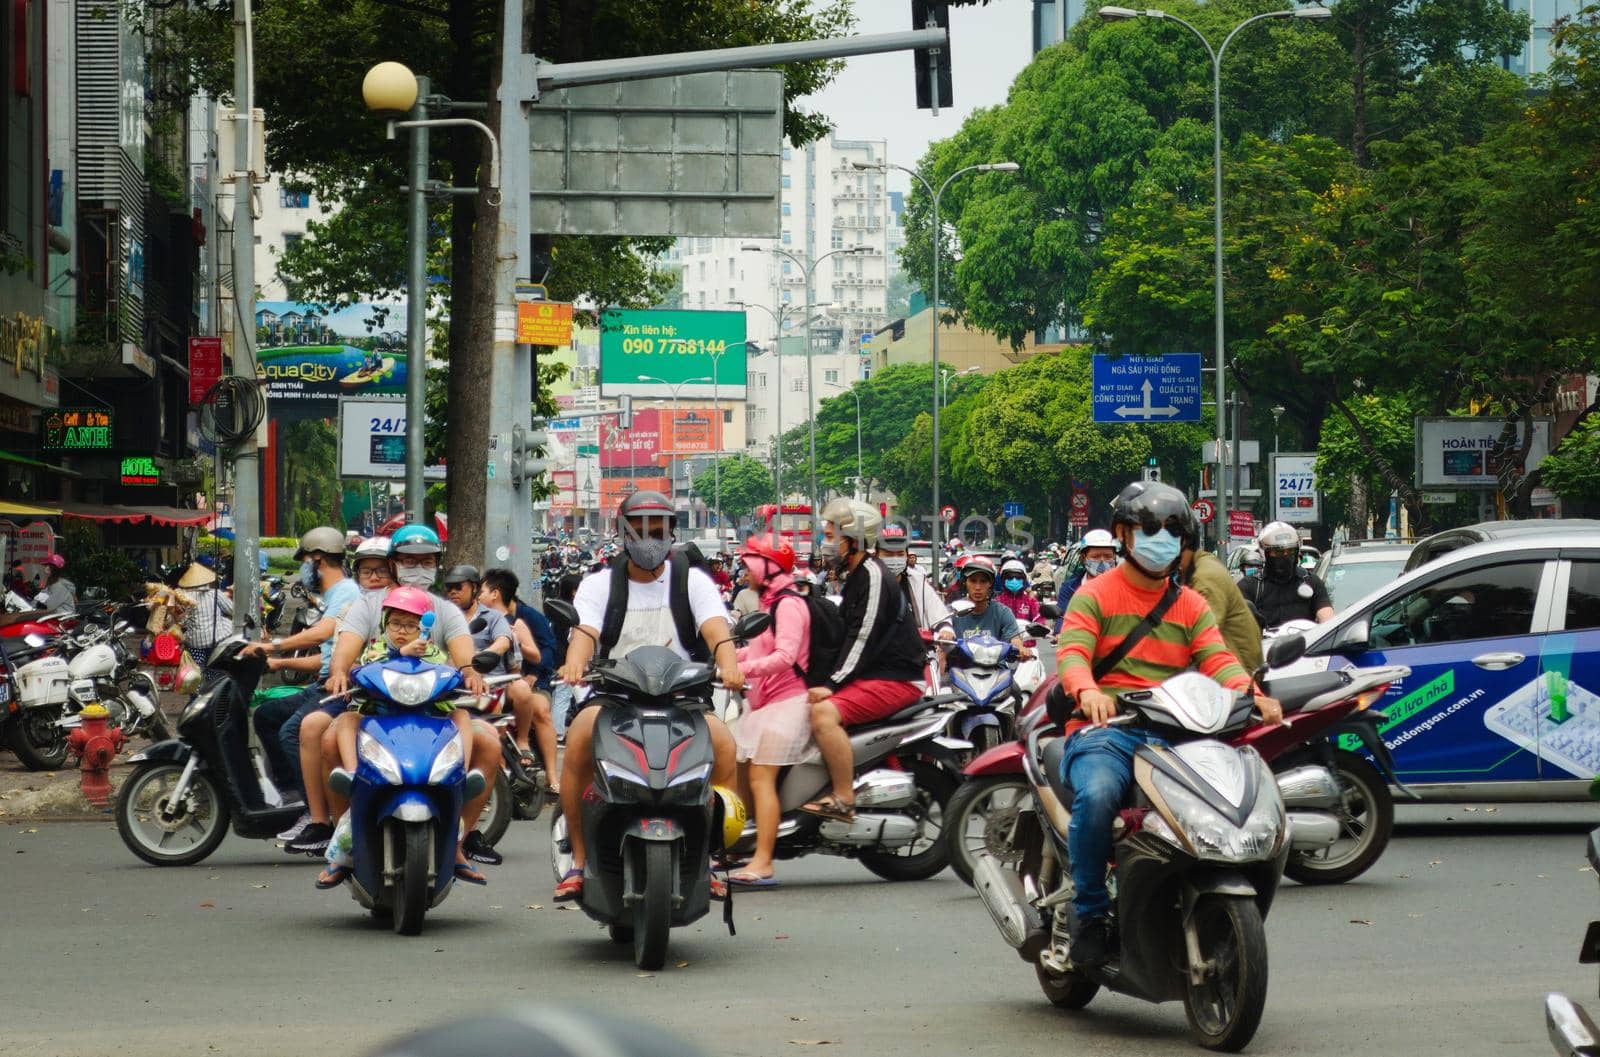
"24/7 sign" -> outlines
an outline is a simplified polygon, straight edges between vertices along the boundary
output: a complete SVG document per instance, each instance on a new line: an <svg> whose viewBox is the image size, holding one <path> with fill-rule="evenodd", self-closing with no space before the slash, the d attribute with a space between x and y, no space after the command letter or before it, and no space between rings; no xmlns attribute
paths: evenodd
<svg viewBox="0 0 1600 1057"><path fill-rule="evenodd" d="M1272 518L1292 524L1315 524L1321 521L1320 501L1315 472L1316 457L1315 453L1278 453L1274 457Z"/></svg>

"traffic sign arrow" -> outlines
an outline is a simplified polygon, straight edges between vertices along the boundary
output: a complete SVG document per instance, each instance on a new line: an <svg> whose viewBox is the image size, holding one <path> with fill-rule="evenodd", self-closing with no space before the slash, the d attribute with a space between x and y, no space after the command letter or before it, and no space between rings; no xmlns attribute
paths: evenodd
<svg viewBox="0 0 1600 1057"><path fill-rule="evenodd" d="M1121 418L1138 417L1148 419L1154 417L1170 417L1179 414L1179 409L1172 406L1166 406L1156 407L1151 405L1151 399L1153 387L1149 379L1145 379L1141 387L1143 401L1141 405L1117 407L1113 412Z"/></svg>

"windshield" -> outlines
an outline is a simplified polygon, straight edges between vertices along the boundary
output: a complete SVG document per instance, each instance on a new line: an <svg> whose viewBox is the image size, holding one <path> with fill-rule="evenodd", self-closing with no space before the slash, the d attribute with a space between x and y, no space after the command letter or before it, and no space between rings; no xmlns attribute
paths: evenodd
<svg viewBox="0 0 1600 1057"><path fill-rule="evenodd" d="M1402 553L1391 559L1357 562L1335 563L1328 570L1324 581L1336 611L1341 611L1359 599L1396 579L1402 572L1407 556Z"/></svg>

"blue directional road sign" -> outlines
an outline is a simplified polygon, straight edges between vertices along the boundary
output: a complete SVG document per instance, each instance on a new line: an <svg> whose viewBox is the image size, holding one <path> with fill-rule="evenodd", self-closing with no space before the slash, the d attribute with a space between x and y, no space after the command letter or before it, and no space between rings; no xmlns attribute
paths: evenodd
<svg viewBox="0 0 1600 1057"><path fill-rule="evenodd" d="M1099 423L1198 422L1201 417L1201 359L1199 353L1178 353L1161 356L1123 356L1115 358L1104 355L1093 356L1093 421Z"/></svg>
<svg viewBox="0 0 1600 1057"><path fill-rule="evenodd" d="M1024 506L1023 502L1008 501L1003 504L1003 516L1008 518L1023 516Z"/></svg>

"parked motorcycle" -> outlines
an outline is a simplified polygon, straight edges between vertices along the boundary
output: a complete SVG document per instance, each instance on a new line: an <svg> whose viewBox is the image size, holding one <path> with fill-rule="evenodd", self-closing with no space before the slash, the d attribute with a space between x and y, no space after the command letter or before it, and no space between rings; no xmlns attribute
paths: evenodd
<svg viewBox="0 0 1600 1057"><path fill-rule="evenodd" d="M59 723L67 711L71 679L68 660L59 653L59 635L48 636L35 632L19 639L0 638L0 737L28 770L58 770L65 764L68 752L65 729Z"/></svg>
<svg viewBox="0 0 1600 1057"><path fill-rule="evenodd" d="M1547 995L1545 1005L1548 1036L1557 1054L1563 1057L1591 1057L1600 1052L1600 1029L1585 1009L1563 994L1553 993ZM1583 964L1600 963L1600 921L1590 921L1579 950L1578 961ZM1587 858L1593 872L1600 876L1600 828L1588 834Z"/></svg>

